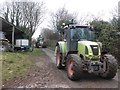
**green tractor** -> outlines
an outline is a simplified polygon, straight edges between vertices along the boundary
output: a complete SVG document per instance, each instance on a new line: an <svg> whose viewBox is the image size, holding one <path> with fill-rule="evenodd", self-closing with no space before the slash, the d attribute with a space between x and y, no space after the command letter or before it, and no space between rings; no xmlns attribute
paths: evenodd
<svg viewBox="0 0 120 90"><path fill-rule="evenodd" d="M91 73L98 75L103 78L108 79L113 79L117 72L117 61L113 56L109 54L105 51L102 50L102 43L98 42L95 42L94 36L94 31L92 27L90 26L81 26L72 24L64 27L63 37L64 37L62 41L58 41L56 45L55 51L56 59L56 65L58 69L64 69L66 66L67 71L67 75L69 79L75 81L75 80L79 80L82 76L84 72Z"/></svg>

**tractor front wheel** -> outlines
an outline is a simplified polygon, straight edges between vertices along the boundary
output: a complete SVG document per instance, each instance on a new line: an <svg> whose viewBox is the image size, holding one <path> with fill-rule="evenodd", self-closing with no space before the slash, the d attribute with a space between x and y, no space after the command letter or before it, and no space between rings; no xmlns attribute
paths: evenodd
<svg viewBox="0 0 120 90"><path fill-rule="evenodd" d="M106 54L101 58L101 59L103 63L103 72L101 73L100 74L101 77L106 79L110 79L114 78L115 74L116 76L117 70L117 61L112 55Z"/></svg>
<svg viewBox="0 0 120 90"><path fill-rule="evenodd" d="M75 54L71 54L69 55L68 56L67 61L66 66L67 64L67 74L69 79L73 81L78 80L79 80L81 75L82 75L82 62L80 58Z"/></svg>
<svg viewBox="0 0 120 90"><path fill-rule="evenodd" d="M62 65L62 53L60 53L60 47L58 45L56 48L56 65L58 69L63 69L64 67Z"/></svg>

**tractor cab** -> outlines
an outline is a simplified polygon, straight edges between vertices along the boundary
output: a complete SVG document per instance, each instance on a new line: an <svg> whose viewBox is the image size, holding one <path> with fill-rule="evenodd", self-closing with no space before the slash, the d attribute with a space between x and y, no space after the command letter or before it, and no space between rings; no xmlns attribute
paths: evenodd
<svg viewBox="0 0 120 90"><path fill-rule="evenodd" d="M77 53L78 41L94 41L94 35L93 28L89 26L83 26L71 25L66 28L65 29L64 37L65 37L67 44L67 52L72 52L70 51L75 52Z"/></svg>

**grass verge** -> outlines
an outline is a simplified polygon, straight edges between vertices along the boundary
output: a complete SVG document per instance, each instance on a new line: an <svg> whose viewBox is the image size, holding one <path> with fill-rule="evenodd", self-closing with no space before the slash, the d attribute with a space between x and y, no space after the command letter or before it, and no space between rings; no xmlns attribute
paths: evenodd
<svg viewBox="0 0 120 90"><path fill-rule="evenodd" d="M32 51L34 52L3 52L2 55L2 79L3 83L14 78L24 75L25 72L30 69L30 68L33 64L32 60L31 59L31 58L35 58L33 57L44 55L44 54L40 49L36 49L36 48Z"/></svg>

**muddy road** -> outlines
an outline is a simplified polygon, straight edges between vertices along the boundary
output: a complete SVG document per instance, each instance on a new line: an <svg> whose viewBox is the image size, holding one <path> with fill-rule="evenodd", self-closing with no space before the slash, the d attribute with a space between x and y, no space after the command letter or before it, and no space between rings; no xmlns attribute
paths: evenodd
<svg viewBox="0 0 120 90"><path fill-rule="evenodd" d="M78 81L70 81L67 77L66 70L58 70L58 72L56 74L58 73L59 74L59 78L58 81L60 79L61 80L60 83L65 83L66 81L66 84L64 84L65 86L73 88L118 88L118 74L111 80L106 80L99 77L95 75L89 74L85 74L83 78L82 78ZM56 60L55 62L55 55L54 51L51 50L46 48L47 49L42 49L51 59L54 64L55 64Z"/></svg>
<svg viewBox="0 0 120 90"><path fill-rule="evenodd" d="M94 75L86 74L85 74L83 78L82 78L78 81L72 81L68 79L67 75L66 70L60 70L56 68L55 61L55 55L54 51L53 51L49 49L45 48L46 49L41 49L47 54L43 56L38 56L32 59L32 60L34 63L34 64L30 70L27 74L21 77L15 78L15 79L3 84L3 88L118 88L118 74L111 80L106 80Z"/></svg>

